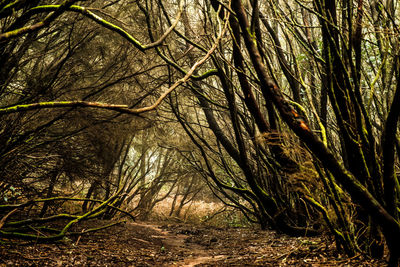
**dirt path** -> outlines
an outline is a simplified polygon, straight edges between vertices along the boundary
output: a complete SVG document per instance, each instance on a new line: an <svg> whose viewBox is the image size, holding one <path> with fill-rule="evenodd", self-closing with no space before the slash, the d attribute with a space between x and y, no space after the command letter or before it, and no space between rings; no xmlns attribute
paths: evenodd
<svg viewBox="0 0 400 267"><path fill-rule="evenodd" d="M212 251L205 248L205 246L194 243L186 242L188 235L184 234L180 234L165 230L161 229L159 225L144 224L134 223L136 225L149 228L159 233L159 235L153 235L152 238L157 238L162 240L163 250L172 251L179 251L182 253L187 255L187 258L177 262L170 264L166 264L166 266L171 266L191 267L202 264L215 262L226 259L228 257L225 255L213 255Z"/></svg>
<svg viewBox="0 0 400 267"><path fill-rule="evenodd" d="M337 253L331 240L326 237L302 238L289 237L272 231L262 231L253 229L233 228L218 228L206 226L179 224L161 224L141 222L122 224L88 235L66 239L56 244L38 244L34 242L19 242L11 244L0 241L0 266L133 266L137 267L160 266L170 267L193 266L334 266L384 266L384 262L358 257L349 259ZM72 230L77 232L109 223L102 221L90 221Z"/></svg>

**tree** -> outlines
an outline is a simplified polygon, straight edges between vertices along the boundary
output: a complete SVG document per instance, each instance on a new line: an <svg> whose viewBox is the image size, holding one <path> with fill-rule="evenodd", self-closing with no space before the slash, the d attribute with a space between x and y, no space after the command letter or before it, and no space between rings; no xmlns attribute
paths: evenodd
<svg viewBox="0 0 400 267"><path fill-rule="evenodd" d="M46 101L35 94L22 102L18 101L15 78L10 71L2 74L2 92L7 92L0 114L18 124L23 118L23 112L63 107L93 107L137 115L165 107L163 100L170 96L168 105L197 149L184 154L206 178L211 188L230 205L237 207L252 220L293 234L315 233L308 225L321 214L338 243L349 255L361 251L380 257L384 240L390 251L389 266L400 266L399 180L396 175L400 147L397 135L400 108L397 104L400 96L397 7L394 1L291 1L286 3L233 0L229 2L212 0L208 3L182 2L178 6L173 2L147 0L130 5L124 1L111 2L102 6L91 3L97 10L74 5L75 1L65 1L57 5L41 5L40 1L26 3L22 1L1 4L0 18L4 26L0 35L4 68L10 70L30 52L23 43L55 37L52 26L74 14L85 22L90 21L113 33L114 40L144 53L141 59L146 61L146 85L137 91L143 92L140 97L123 105L117 105L107 98L107 103L92 102L74 95L73 101ZM14 133L10 124L4 124L5 144ZM130 12L138 16L137 25L124 15ZM111 13L109 20L100 17L105 10ZM112 15L122 9L121 21ZM133 108L132 102L141 104L141 108ZM114 44L108 51L117 51ZM356 218L348 216L354 210ZM305 210L312 212L304 216Z"/></svg>
<svg viewBox="0 0 400 267"><path fill-rule="evenodd" d="M316 1L314 6L320 17L321 28L323 40L324 66L327 82L324 90L328 91L329 99L335 114L335 119L339 126L339 135L343 145L342 158L346 164L342 165L329 148L311 130L307 122L299 116L297 112L284 97L278 85L269 77L262 59L257 43L249 30L251 26L246 13L240 1L233 1L232 8L237 15L246 47L266 98L270 99L274 104L282 118L293 131L302 140L321 163L348 192L352 198L380 227L384 235L391 254L389 265L399 266L399 228L397 199L398 193L398 181L394 172L394 145L398 118L397 109L393 104L389 109L388 116L385 123L385 129L380 137L383 152L382 156L383 171L379 172L379 156L375 148L376 144L369 117L362 100L361 93L361 39L363 3L359 2L355 20L351 19L353 15L351 4L345 7L349 8L342 14L343 24L339 24L336 11L340 3L336 4L333 0L328 3ZM347 30L350 34L344 36L339 30L339 25ZM384 194L382 198L376 185L383 187ZM394 102L395 104L398 88L394 87ZM254 5L253 14L258 14L258 6ZM398 84L396 78L394 82Z"/></svg>
<svg viewBox="0 0 400 267"><path fill-rule="evenodd" d="M93 99L108 101L129 102L129 106L133 107L140 102L144 95L151 94L151 90L144 90L137 94L131 90L129 100L124 92L129 84L135 84L140 87L147 82L147 73L143 74L143 66L131 67L131 63L139 61L143 63L142 59L135 60L136 52L129 47L117 42L106 42L101 28L96 28L75 16L69 16L32 31L19 38L5 37L0 46L1 66L1 103L3 110L45 105L66 104L67 109L55 109L50 112L44 109L30 108L12 114L2 113L0 136L1 147L0 166L2 178L1 185L1 214L7 218L9 213L17 211L21 214L28 209L32 211L22 216L25 220L8 222L2 225L1 236L37 239L35 235L26 234L27 224L33 226L60 219L70 219L69 223L56 234L41 238L43 241L63 238L72 224L86 219L100 216L110 208L111 203L116 203L122 193L120 188L110 188L110 176L122 151L121 147L130 135L146 127L146 122L135 122L135 130L132 129L133 118L105 111L93 113L88 110L76 108L76 103L89 103ZM15 2L16 6L12 4L2 3L2 37L15 28L21 29L32 23L40 22L43 18L33 10L40 7L40 2L25 4ZM72 214L63 217L64 212L59 213L64 203L69 201L75 202L80 201L92 203L90 210L83 208L80 215ZM90 193L87 199L78 197L86 188L86 184L95 184L99 193L95 198ZM62 101L69 99L80 99L77 101ZM16 13L10 13L13 8Z"/></svg>

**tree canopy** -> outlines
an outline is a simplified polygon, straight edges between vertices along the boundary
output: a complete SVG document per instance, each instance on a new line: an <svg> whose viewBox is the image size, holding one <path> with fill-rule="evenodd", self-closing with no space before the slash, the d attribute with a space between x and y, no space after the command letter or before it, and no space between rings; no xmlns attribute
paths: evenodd
<svg viewBox="0 0 400 267"><path fill-rule="evenodd" d="M169 188L164 197L174 190L185 196L181 204L199 194L202 185L207 185L215 197L243 214L248 221L292 235L316 235L328 230L334 237L338 247L350 256L360 252L379 258L383 256L384 245L390 250L389 266L400 266L400 184L398 179L400 148L398 121L400 113L399 8L397 1L328 1L322 0L264 1L252 0L164 1L160 0L126 1L0 1L0 167L2 195L0 236L16 235L29 238L22 230L14 232L13 224L28 225L28 220L4 222L15 212L42 202L36 221L54 220L49 210L69 188L80 185L87 196L79 199L69 194L68 199L83 202L80 215L63 215L71 220L52 239L63 237L72 224L99 215L113 217L123 204L138 196L142 197L135 211L142 216L162 198L162 188ZM15 195L15 187L22 193Z"/></svg>

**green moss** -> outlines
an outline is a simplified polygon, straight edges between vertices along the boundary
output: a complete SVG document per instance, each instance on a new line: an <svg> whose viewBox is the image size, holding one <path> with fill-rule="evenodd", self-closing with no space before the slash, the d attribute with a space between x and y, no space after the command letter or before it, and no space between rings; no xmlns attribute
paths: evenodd
<svg viewBox="0 0 400 267"><path fill-rule="evenodd" d="M256 46L257 46L257 40L255 35L256 34L252 32L250 28L251 27L247 27L246 29L249 35L253 41Z"/></svg>

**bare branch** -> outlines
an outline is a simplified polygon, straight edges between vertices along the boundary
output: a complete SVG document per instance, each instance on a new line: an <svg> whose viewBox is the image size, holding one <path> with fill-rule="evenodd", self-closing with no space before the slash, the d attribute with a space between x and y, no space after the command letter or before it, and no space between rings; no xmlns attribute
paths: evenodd
<svg viewBox="0 0 400 267"><path fill-rule="evenodd" d="M158 40L153 42L149 44L143 44L125 30L122 28L108 21L97 15L88 8L76 5L72 5L65 10L79 13L89 18L100 25L112 31L117 33L125 39L131 43L138 49L143 52L146 50L153 48L162 44L167 37L174 29L178 23L183 11L183 3L179 7L179 11L176 17L174 22L167 30ZM62 7L59 5L44 5L42 6L38 6L31 9L30 12L37 13L48 11L58 10ZM1 34L0 39L1 41Z"/></svg>
<svg viewBox="0 0 400 267"><path fill-rule="evenodd" d="M3 40L17 37L29 32L32 32L38 30L47 26L58 17L65 12L65 10L69 8L73 3L77 1L78 0L65 0L62 4L57 6L53 13L49 14L43 21L37 23L30 26L23 27L15 30L10 31L0 34L0 41L4 41Z"/></svg>

